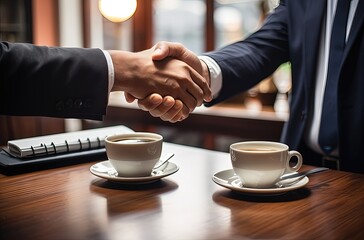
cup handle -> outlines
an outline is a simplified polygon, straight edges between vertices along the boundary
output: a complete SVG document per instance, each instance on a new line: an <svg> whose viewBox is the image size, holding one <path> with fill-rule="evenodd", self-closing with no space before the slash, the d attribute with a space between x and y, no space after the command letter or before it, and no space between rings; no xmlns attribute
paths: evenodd
<svg viewBox="0 0 364 240"><path fill-rule="evenodd" d="M297 171L301 168L303 160L302 159L302 155L298 152L293 150L288 152L286 169L286 173L296 172ZM297 158L297 162L295 166L291 167L290 164L291 159L292 157L296 157Z"/></svg>

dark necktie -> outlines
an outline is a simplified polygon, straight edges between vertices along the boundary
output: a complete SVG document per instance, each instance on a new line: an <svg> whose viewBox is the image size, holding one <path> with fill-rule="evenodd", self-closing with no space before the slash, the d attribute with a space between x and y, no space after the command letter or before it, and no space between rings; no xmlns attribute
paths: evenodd
<svg viewBox="0 0 364 240"><path fill-rule="evenodd" d="M338 105L337 103L339 75L345 47L346 31L347 22L350 4L351 0L338 0L334 21L332 27L328 65L328 71L323 103L320 129L319 134L319 144L323 151L327 154L331 153L337 146L338 140L338 118L337 111Z"/></svg>

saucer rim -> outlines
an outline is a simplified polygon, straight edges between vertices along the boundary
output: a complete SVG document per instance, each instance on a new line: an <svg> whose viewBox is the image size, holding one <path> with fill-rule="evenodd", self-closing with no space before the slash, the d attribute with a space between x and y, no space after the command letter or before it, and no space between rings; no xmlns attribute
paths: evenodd
<svg viewBox="0 0 364 240"><path fill-rule="evenodd" d="M100 172L95 170L93 170L93 167L99 164L106 164L104 163L110 164L110 167L112 167L108 159L94 164L89 168L90 172L94 175L101 178L106 179L113 182L124 183L146 183L153 182L170 175L173 174L179 170L179 166L176 164L172 162L168 162L168 165L165 167L167 168L171 165L170 169L166 171L162 171L164 172L162 174L154 175L139 177L129 177L111 176L107 173Z"/></svg>
<svg viewBox="0 0 364 240"><path fill-rule="evenodd" d="M281 188L257 188L237 187L232 185L231 182L224 183L221 181L227 181L227 179L221 179L223 178L216 176L219 175L225 174L229 176L233 176L235 174L233 169L225 169L227 170L220 171L216 173L212 176L212 179L216 184L229 189L236 192L254 194L280 194L295 190L303 187L306 186L310 179L306 176L298 182L290 186L285 187Z"/></svg>

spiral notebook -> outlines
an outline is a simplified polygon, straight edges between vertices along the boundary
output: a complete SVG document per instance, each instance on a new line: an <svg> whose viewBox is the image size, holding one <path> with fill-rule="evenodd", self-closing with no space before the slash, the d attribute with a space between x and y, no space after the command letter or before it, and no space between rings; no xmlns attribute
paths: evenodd
<svg viewBox="0 0 364 240"><path fill-rule="evenodd" d="M116 134L133 132L133 130L121 125L115 126L79 131L35 137L8 141L8 145L0 153L0 169L4 173L23 172L51 167L55 167L83 162L101 160L106 158L106 155L104 145L104 140L106 136Z"/></svg>

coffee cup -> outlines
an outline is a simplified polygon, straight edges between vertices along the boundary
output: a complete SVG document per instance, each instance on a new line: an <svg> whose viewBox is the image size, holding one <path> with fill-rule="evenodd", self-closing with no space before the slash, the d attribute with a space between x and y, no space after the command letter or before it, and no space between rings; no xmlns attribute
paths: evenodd
<svg viewBox="0 0 364 240"><path fill-rule="evenodd" d="M129 133L112 135L105 137L105 145L107 156L111 164L121 177L139 177L150 176L153 168L160 158L162 150L163 141L163 137L159 134L144 132L135 132L133 133Z"/></svg>
<svg viewBox="0 0 364 240"><path fill-rule="evenodd" d="M235 173L240 179L244 187L257 188L268 188L273 187L275 183L279 181L281 176L285 174L294 172L300 169L302 165L302 157L300 153L292 150L290 151L288 146L282 143L265 141L247 141L245 142L240 142L230 145L230 153L232 166Z"/></svg>

